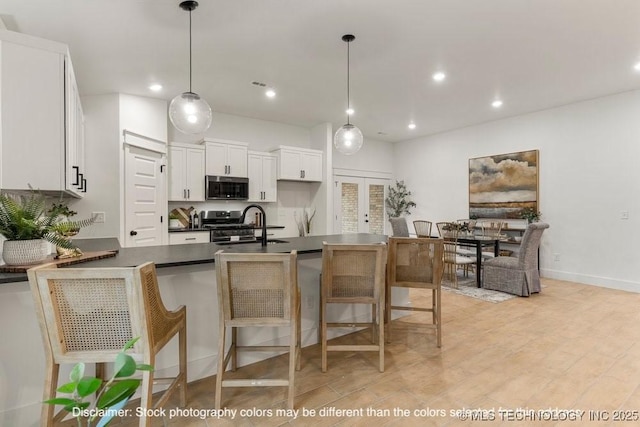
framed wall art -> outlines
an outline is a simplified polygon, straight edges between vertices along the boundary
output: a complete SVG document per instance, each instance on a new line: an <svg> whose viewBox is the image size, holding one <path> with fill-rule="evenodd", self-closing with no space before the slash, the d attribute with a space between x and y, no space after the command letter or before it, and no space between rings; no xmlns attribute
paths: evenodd
<svg viewBox="0 0 640 427"><path fill-rule="evenodd" d="M538 150L527 151L469 159L469 218L521 218L523 210L529 208L538 213L539 193L539 154Z"/></svg>

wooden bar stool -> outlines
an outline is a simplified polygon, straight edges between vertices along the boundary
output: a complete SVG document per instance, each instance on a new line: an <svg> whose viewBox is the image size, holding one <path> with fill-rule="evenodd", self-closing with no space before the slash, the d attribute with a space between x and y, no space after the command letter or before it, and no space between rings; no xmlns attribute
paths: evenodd
<svg viewBox="0 0 640 427"><path fill-rule="evenodd" d="M297 252L282 254L259 253L255 254L232 254L218 251L215 256L219 311L220 315L219 332L218 366L216 380L215 409L221 409L222 387L252 387L275 386L287 387L287 399L289 410L294 408L294 382L295 370L300 370L301 331L300 295L297 278ZM237 351L289 351L289 366L287 378L277 379L224 379L223 375L230 360L232 372L237 369ZM289 346L239 346L237 338L237 327L290 327ZM231 327L231 346L226 354L226 335L227 327Z"/></svg>
<svg viewBox="0 0 640 427"><path fill-rule="evenodd" d="M387 276L386 321L388 325L387 338L391 340L391 310L399 310L432 312L432 327L436 330L437 346L441 347L442 338L441 319L441 284L443 273L443 261L444 245L442 239L432 238L400 238L390 237L389 242L389 254L387 264ZM432 291L431 307L400 306L392 305L391 293L392 287L425 289Z"/></svg>
<svg viewBox="0 0 640 427"><path fill-rule="evenodd" d="M55 397L60 365L66 363L96 363L96 372L102 372L104 363L114 362L117 355L128 341L136 337L140 338L128 353L139 363L154 365L156 355L177 333L179 341L179 372L175 378L154 378L154 372L143 371L142 376L140 407L146 410L161 407L175 390L179 390L181 407L186 405L187 354L186 319L186 308L182 306L173 311L168 311L163 305L159 291L154 263L146 263L134 268L57 268L52 264L31 269L27 272L41 329L47 361L47 372L43 401ZM62 419L65 414L63 410L54 417L54 406L44 404L42 411L42 425L53 426L54 420ZM153 407L152 402L152 388L155 383L169 383L168 387ZM140 417L139 426L151 425L151 418Z"/></svg>
<svg viewBox="0 0 640 427"><path fill-rule="evenodd" d="M328 244L324 241L322 256L322 278L320 311L321 323L322 373L327 371L327 351L377 351L379 355L379 371L384 373L384 325L380 323L384 321L384 273L386 258L386 244ZM327 304L370 304L372 308L372 319L371 323L335 322L327 323ZM372 328L372 345L327 345L327 327L346 327L367 326ZM376 340L376 329L378 333Z"/></svg>

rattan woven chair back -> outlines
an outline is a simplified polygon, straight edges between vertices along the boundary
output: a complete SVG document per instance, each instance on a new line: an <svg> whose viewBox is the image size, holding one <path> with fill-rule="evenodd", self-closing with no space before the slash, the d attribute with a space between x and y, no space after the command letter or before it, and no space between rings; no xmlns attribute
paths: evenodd
<svg viewBox="0 0 640 427"><path fill-rule="evenodd" d="M413 223L417 238L418 237L431 237L432 223L432 222L424 220L414 220Z"/></svg>
<svg viewBox="0 0 640 427"><path fill-rule="evenodd" d="M407 223L406 218L402 217L397 217L395 218L391 218L390 221L392 228L392 235L396 237L409 237L409 232Z"/></svg>
<svg viewBox="0 0 640 427"><path fill-rule="evenodd" d="M322 358L322 371L327 372L327 351L377 351L379 355L379 371L384 372L384 324L384 298L385 294L384 287L385 280L386 244L328 244L324 241L322 257L322 274L320 311ZM359 323L327 322L327 305L332 303L349 304L370 304L372 308L372 317L371 322ZM328 328L347 327L355 326L372 327L372 345L328 345Z"/></svg>
<svg viewBox="0 0 640 427"><path fill-rule="evenodd" d="M219 311L220 315L219 334L218 367L216 381L215 408L221 409L222 387L271 386L287 386L288 408L293 409L294 401L294 371L300 367L301 330L300 309L300 295L297 279L297 251L283 254L234 254L218 251L215 256ZM237 351L289 351L289 369L286 379L224 379L224 373L230 361L232 371L237 369ZM289 345L267 346L238 346L237 331L238 327L290 327ZM231 327L231 347L225 356L227 327Z"/></svg>
<svg viewBox="0 0 640 427"><path fill-rule="evenodd" d="M114 362L117 355L128 341L135 337L140 337L129 353L133 358L142 363L154 365L156 353L175 335L179 334L179 374L174 378L154 378L153 372L143 371L141 389L141 408L152 409L152 387L154 382L169 383L169 387L156 403L155 407L163 406L173 391L180 389L181 406L186 405L186 309L183 305L174 311L169 311L164 307L159 292L154 263L147 263L134 268L57 268L52 264L30 269L28 275L43 338L47 362L47 377L45 381L44 400L54 398L56 391L60 364L73 363L95 363L98 376L104 375L104 363ZM43 405L42 417L43 425L52 426L54 421L63 417L63 412L54 417L54 405ZM150 425L150 418L141 417L139 426Z"/></svg>
<svg viewBox="0 0 640 427"><path fill-rule="evenodd" d="M387 341L391 341L391 310L399 310L432 312L432 326L436 331L437 346L441 347L442 338L441 325L441 284L443 273L444 240L436 238L397 238L391 237L388 243L386 308L385 312L388 326L387 335ZM415 288L432 290L431 307L404 306L392 305L392 287Z"/></svg>

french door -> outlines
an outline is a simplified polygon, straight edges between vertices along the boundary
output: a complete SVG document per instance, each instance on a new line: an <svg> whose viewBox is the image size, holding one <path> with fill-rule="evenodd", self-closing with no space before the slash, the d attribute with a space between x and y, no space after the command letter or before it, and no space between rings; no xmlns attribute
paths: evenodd
<svg viewBox="0 0 640 427"><path fill-rule="evenodd" d="M386 188L389 181L384 179L343 176L334 176L334 233L340 234L347 233L362 233L385 234L386 223L385 218L385 204Z"/></svg>

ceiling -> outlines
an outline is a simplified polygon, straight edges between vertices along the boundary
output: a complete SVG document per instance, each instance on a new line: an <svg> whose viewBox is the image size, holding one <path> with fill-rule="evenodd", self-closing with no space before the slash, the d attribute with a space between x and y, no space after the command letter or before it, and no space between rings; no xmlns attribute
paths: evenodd
<svg viewBox="0 0 640 427"><path fill-rule="evenodd" d="M346 45L340 37L352 32L357 38L351 45L351 100L355 112L351 120L369 138L395 142L606 95L640 88L640 73L632 68L640 59L640 0L200 0L200 7L193 12L193 90L206 99L215 111L308 127L330 121L336 128L346 122ZM81 96L117 92L168 99L188 89L188 13L178 8L179 0L0 0L0 16L8 29L69 44ZM276 89L278 95L271 100L252 81L262 82ZM156 82L164 85L161 93L152 93L147 86ZM430 76L440 70L448 76L439 84ZM496 97L505 103L499 110L490 106ZM406 126L412 121L418 126L412 131Z"/></svg>

